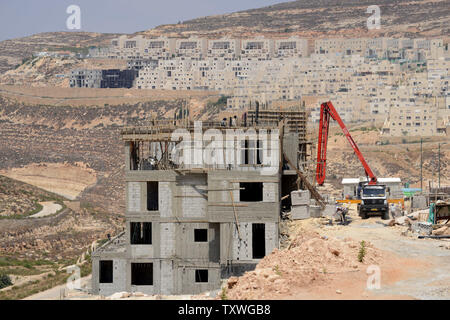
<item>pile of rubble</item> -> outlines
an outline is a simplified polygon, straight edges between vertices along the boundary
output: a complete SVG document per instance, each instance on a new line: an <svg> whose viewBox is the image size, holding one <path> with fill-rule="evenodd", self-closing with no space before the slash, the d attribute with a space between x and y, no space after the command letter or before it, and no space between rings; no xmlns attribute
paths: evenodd
<svg viewBox="0 0 450 320"><path fill-rule="evenodd" d="M397 215L393 214L393 219L386 222L387 226L393 226L398 225L407 227L403 234L406 235L411 231L414 235L425 236L450 236L450 223L442 223L433 225L432 223L428 221L429 213L429 208L426 209L418 210L406 215Z"/></svg>
<svg viewBox="0 0 450 320"><path fill-rule="evenodd" d="M351 239L342 240L320 236L316 231L304 230L297 235L286 249L282 250L275 249L272 253L261 260L254 271L247 272L241 277L232 277L228 280L226 294L228 299L273 299L279 296L292 294L292 291L299 287L306 287L314 283L322 282L337 273L357 271L371 264L376 264L381 258L381 253L369 243L362 244ZM364 251L362 262L358 259L362 246Z"/></svg>

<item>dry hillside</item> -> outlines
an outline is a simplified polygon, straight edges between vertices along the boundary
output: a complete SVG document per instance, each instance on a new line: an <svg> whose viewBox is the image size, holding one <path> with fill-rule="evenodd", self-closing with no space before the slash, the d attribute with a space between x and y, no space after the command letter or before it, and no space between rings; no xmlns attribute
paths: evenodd
<svg viewBox="0 0 450 320"><path fill-rule="evenodd" d="M321 36L333 36L356 37L379 35L399 37L436 36L448 36L449 30L450 8L447 0L381 0L376 2L365 0L300 0L282 3L266 7L227 14L198 18L177 24L163 25L142 33L148 35L159 35L163 34L175 36L203 35L210 37L218 37L226 35L243 36L258 34L264 34L274 36L288 36L293 33L310 38ZM370 14L366 13L367 7L375 4L380 7L382 28L375 33L367 31L366 21Z"/></svg>
<svg viewBox="0 0 450 320"><path fill-rule="evenodd" d="M109 234L115 234L121 231L123 227L123 219L119 216L111 213L107 213L89 204L69 201L62 197L31 185L8 178L0 175L0 274L8 274L13 284L0 290L0 300L7 299L20 299L31 294L65 283L69 275L64 268L78 261L80 262L82 276L88 275L91 269L89 254L93 247L105 241ZM56 203L60 210L52 214L44 216L40 213L46 210L42 207L49 203Z"/></svg>
<svg viewBox="0 0 450 320"><path fill-rule="evenodd" d="M35 57L27 60L15 68L7 71L0 75L0 84L41 87L43 86L56 87L69 87L69 78L70 74L73 69L122 69L126 68L126 61L114 59L88 59L47 57Z"/></svg>
<svg viewBox="0 0 450 320"><path fill-rule="evenodd" d="M0 98L0 172L5 175L37 185L50 191L87 201L114 213L123 214L124 205L123 164L123 144L120 138L120 127L126 125L148 125L150 120L155 117L160 118L171 117L188 96L187 93L169 91L164 97L163 91L150 93L143 90L112 89L104 91L105 96L101 97L95 96L95 90L79 89L72 91L72 95L65 98L59 96L64 94L64 89L32 88L25 90L15 87L8 87L9 92ZM203 113L202 109L211 93L189 92L190 100L194 112ZM71 98L84 104L76 106L69 106L72 102ZM136 92L135 99L125 96ZM34 99L39 99L43 103L37 104ZM37 95L48 95L43 98Z"/></svg>
<svg viewBox="0 0 450 320"><path fill-rule="evenodd" d="M86 32L49 32L45 33L41 33L30 36L2 41L0 43L0 74L7 70L12 69L21 64L23 59L30 57L34 52L45 51L58 51L60 50L76 52L84 52L91 46L108 45L110 39L119 36L116 34L106 34Z"/></svg>
<svg viewBox="0 0 450 320"><path fill-rule="evenodd" d="M449 30L450 8L447 0L379 0L376 4L381 8L381 29L368 32L366 22L370 14L366 13L367 7L375 3L368 0L302 0L282 3L266 7L231 13L198 18L175 24L164 25L145 31L135 33L147 36L157 36L162 35L174 37L187 37L192 35L205 36L212 38L227 36L244 37L248 36L263 35L274 37L284 37L292 35L298 35L312 39L319 37L352 37L383 36L406 37L422 37L443 36L448 38ZM106 46L112 38L119 34L107 34L84 32L49 32L0 42L0 73L13 69L22 63L24 58L29 58L33 52L46 51L68 50L74 52L85 52L89 46Z"/></svg>

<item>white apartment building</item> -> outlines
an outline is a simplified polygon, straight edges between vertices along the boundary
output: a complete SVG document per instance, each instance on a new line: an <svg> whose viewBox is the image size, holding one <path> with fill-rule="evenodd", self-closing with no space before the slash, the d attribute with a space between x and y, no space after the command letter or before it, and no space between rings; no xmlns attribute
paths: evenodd
<svg viewBox="0 0 450 320"><path fill-rule="evenodd" d="M295 37L277 40L261 37L250 39L234 39L226 38L209 40L202 38L192 37L188 39L174 39L163 37L155 39L147 39L140 36L129 38L125 35L112 40L108 50L92 50L92 56L125 59L140 59L144 58L155 59L169 59L173 57L187 57L197 59L211 58L240 59L250 59L265 60L284 57L305 57L309 56L308 40ZM449 54L442 39L371 38L333 38L331 39L316 39L314 46L314 54L327 56L334 58L338 55L358 55L364 57L396 59L405 59L423 61L427 59L435 59Z"/></svg>
<svg viewBox="0 0 450 320"><path fill-rule="evenodd" d="M419 105L411 104L406 104L399 107L391 108L390 113L383 126L382 134L388 136L432 136L441 135L442 133L438 131L438 110L436 105L429 103L417 104Z"/></svg>
<svg viewBox="0 0 450 320"><path fill-rule="evenodd" d="M274 55L274 50L275 46L273 41L275 40L262 37L259 37L251 39L241 39L241 57L244 59L251 59L266 60L271 59Z"/></svg>
<svg viewBox="0 0 450 320"><path fill-rule="evenodd" d="M241 48L241 39L237 39L221 38L223 39L208 40L208 47L207 58L223 58L228 60L232 60L240 58Z"/></svg>
<svg viewBox="0 0 450 320"><path fill-rule="evenodd" d="M364 38L354 38L350 39L347 39L343 40L342 47L343 53L346 55L354 55L365 56L367 45L367 43L368 39Z"/></svg>
<svg viewBox="0 0 450 320"><path fill-rule="evenodd" d="M332 39L319 39L315 40L315 53L318 54L332 55L332 56L337 54L335 53L342 53L343 49L343 39L334 38Z"/></svg>
<svg viewBox="0 0 450 320"><path fill-rule="evenodd" d="M174 57L175 53L176 43L176 39L164 37L160 37L155 39L149 39L146 46L144 50L145 56L151 59L168 59Z"/></svg>
<svg viewBox="0 0 450 320"><path fill-rule="evenodd" d="M365 56L368 57L376 57L380 58L383 57L384 52L387 47L386 40L388 39L384 38L370 38L366 40L366 45Z"/></svg>
<svg viewBox="0 0 450 320"><path fill-rule="evenodd" d="M308 39L301 39L298 37L291 37L287 39L279 39L275 40L275 57L307 57L309 52L308 51Z"/></svg>
<svg viewBox="0 0 450 320"><path fill-rule="evenodd" d="M373 120L373 117L370 116L370 111L367 98L355 96L349 93L343 92L339 92L328 96L321 102L327 101L331 101L338 112L344 123L348 123L362 121ZM310 116L309 121L314 122L319 122L320 118L320 103L317 103L317 105L310 109Z"/></svg>
<svg viewBox="0 0 450 320"><path fill-rule="evenodd" d="M88 49L88 56L94 58L109 58L111 54L111 50L110 47L94 47Z"/></svg>
<svg viewBox="0 0 450 320"><path fill-rule="evenodd" d="M111 42L110 58L125 59L127 60L132 59L141 59L144 55L145 50L147 46L148 39L142 38L144 37L140 35L135 37L129 38L125 35L123 35L118 38L112 39Z"/></svg>
<svg viewBox="0 0 450 320"><path fill-rule="evenodd" d="M268 60L266 54L270 47L264 38L243 40L241 44L241 57L233 60L234 53L229 51L237 42L227 38L208 42L207 57L200 59L192 52L184 52L194 57L180 56L166 60L160 59L156 68L145 67L140 71L136 83L137 88L183 90L216 90L225 95L229 96L228 107L238 109L246 108L251 101L270 102L276 100L297 100L307 96L323 96L335 103L346 122L363 121L384 121L398 108L420 105L419 100L426 96L444 97L448 91L448 58L445 54L435 59L430 58L420 61L410 61L386 57L386 50L407 56L412 52L425 54L426 44L417 41L423 48L410 48L415 42L408 39L346 39L341 41L322 39L322 44L326 43L335 49L340 48L341 52L330 50L325 53L314 53L307 57L296 56L297 45L291 43L298 38L293 38L273 41L273 57ZM368 48L375 53L373 57L365 57L356 52L367 52ZM428 133L429 123L425 122L417 131ZM312 121L317 120L318 113L312 110L311 117ZM440 41L436 41L436 48L440 47ZM343 48L351 49L342 53ZM324 50L319 44L319 52ZM280 49L286 50L281 54Z"/></svg>
<svg viewBox="0 0 450 320"><path fill-rule="evenodd" d="M342 38L324 39L316 39L314 53L325 55L335 56L336 54L349 55L355 54L367 57L371 57L384 58L389 56L391 58L404 58L405 51L411 50L408 56L415 55L417 60L422 60L426 58L435 58L442 55L445 50L442 39L407 39L401 38L399 39L379 37L381 38L362 38L346 39Z"/></svg>
<svg viewBox="0 0 450 320"><path fill-rule="evenodd" d="M191 37L187 39L176 39L176 56L181 57L186 57L196 59L202 59L206 57L208 48L208 44L206 39L202 38L195 37Z"/></svg>

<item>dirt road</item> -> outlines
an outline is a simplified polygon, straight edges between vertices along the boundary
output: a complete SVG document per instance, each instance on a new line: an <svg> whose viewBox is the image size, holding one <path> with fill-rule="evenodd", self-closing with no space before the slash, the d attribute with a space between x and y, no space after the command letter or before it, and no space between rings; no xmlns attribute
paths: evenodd
<svg viewBox="0 0 450 320"><path fill-rule="evenodd" d="M23 300L57 300L64 299L74 293L73 291L75 291L77 295L78 299L82 299L83 296L81 291L77 290L68 290L66 284L64 284L36 294L28 297ZM84 288L90 287L91 275L85 277L80 279L81 283L81 287Z"/></svg>
<svg viewBox="0 0 450 320"><path fill-rule="evenodd" d="M42 206L42 210L35 214L29 217L32 218L37 218L44 217L55 214L57 212L62 209L62 206L60 204L50 201L46 201L44 202L40 202L40 203Z"/></svg>
<svg viewBox="0 0 450 320"><path fill-rule="evenodd" d="M358 297L352 296L352 292L361 294L360 297L401 299L405 298L420 299L450 299L450 253L448 241L428 239L418 239L414 234L401 235L407 227L388 227L384 225L379 217L372 217L366 220L362 220L358 217L352 217L353 221L347 226L320 226L317 231L322 235L330 236L342 239L351 238L360 241L367 241L388 254L380 265L381 285L380 289L368 290L360 285L365 285L368 275L364 274L358 275L356 274L338 279L333 287L340 285L342 293L338 295L334 294L334 298L346 298L353 299ZM348 295L344 294L347 286Z"/></svg>

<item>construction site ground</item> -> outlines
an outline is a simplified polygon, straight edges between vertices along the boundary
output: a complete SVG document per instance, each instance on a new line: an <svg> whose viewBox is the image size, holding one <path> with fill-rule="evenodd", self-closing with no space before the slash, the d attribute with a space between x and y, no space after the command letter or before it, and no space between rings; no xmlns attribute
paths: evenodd
<svg viewBox="0 0 450 320"><path fill-rule="evenodd" d="M417 235L407 231L407 226L385 226L386 222L379 217L374 217L364 220L357 216L356 210L351 210L351 223L345 226L339 225L330 226L321 224L320 219L309 219L292 222L290 228L294 229L289 233L294 234L303 230L313 230L324 236L343 240L348 238L358 241L368 242L380 251L375 263L380 267L381 282L380 289L367 290L368 270L363 267L354 272L346 272L330 274L323 283L316 283L304 288L292 288L293 292L288 296L279 296L283 299L450 299L450 242L445 240L425 239L418 239ZM358 253L356 249L355 256L356 262Z"/></svg>
<svg viewBox="0 0 450 320"><path fill-rule="evenodd" d="M223 283L223 289L198 295L186 295L174 296L134 294L122 292L109 297L96 296L88 294L90 282L85 282L83 290L64 291L64 299L125 299L129 300L180 299L275 299L279 300L330 299L450 299L450 240L420 239L405 226L387 226L386 221L376 216L363 221L356 213L356 208L351 206L348 217L351 222L347 225L328 225L325 218L313 218L302 220L282 222L284 231L290 236L282 244L282 248L275 250L261 261L255 270L249 272L238 278L231 278ZM63 285L57 290L53 289L30 298L39 299L60 299ZM379 268L380 288L368 289L368 279L374 275L374 268ZM365 255L361 263L358 259L361 241L365 241Z"/></svg>

